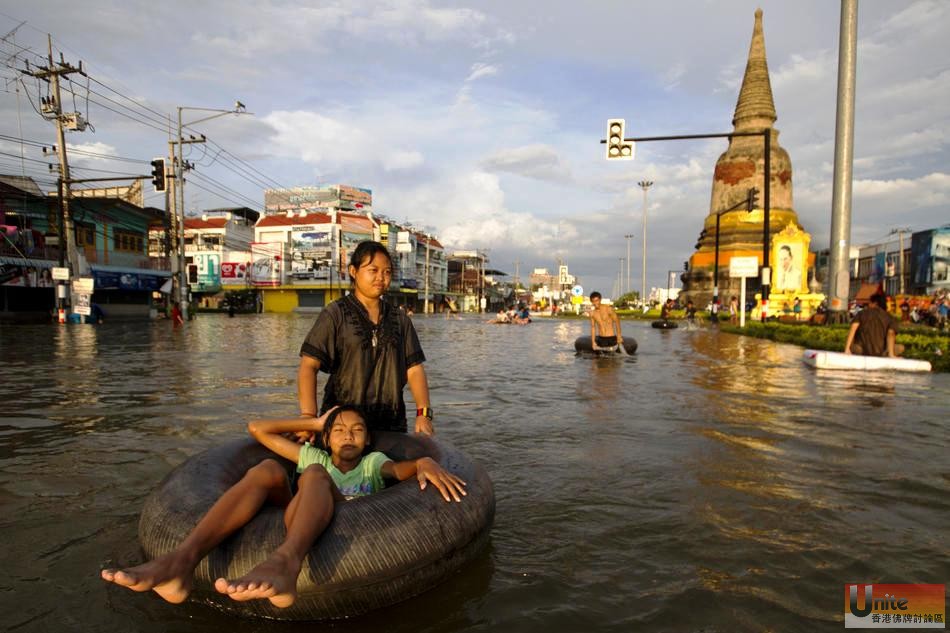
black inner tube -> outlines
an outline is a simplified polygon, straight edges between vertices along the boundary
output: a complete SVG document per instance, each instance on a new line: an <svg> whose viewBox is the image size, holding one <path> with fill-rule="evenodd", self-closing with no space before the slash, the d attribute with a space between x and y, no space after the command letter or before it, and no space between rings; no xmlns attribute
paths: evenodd
<svg viewBox="0 0 950 633"><path fill-rule="evenodd" d="M467 495L461 503L445 502L433 485L421 492L414 478L394 485L377 494L339 504L330 525L310 549L298 580L298 600L288 609L278 609L265 600L237 602L213 590L216 577L239 578L265 559L284 540L283 508L265 506L252 521L212 551L195 570L194 598L220 608L241 614L280 619L315 620L346 617L389 605L430 589L480 553L487 543L495 506L492 483L483 469L445 441L397 433L379 433L373 446L395 460L412 459L427 455L467 482ZM278 459L291 471L294 467L251 439L228 442L192 457L171 472L147 500L140 519L139 538L146 556L151 559L174 549L222 493L239 480L249 468L267 457Z"/></svg>

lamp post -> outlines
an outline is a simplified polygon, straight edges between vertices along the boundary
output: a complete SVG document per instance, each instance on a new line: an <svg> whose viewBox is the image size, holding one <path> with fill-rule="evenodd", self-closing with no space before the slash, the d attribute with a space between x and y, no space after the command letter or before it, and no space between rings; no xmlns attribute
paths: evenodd
<svg viewBox="0 0 950 633"><path fill-rule="evenodd" d="M618 298L623 295L623 274L625 258L621 257L619 259L620 266L618 274Z"/></svg>
<svg viewBox="0 0 950 633"><path fill-rule="evenodd" d="M627 244L627 276L626 291L629 292L631 291L631 276L630 272L631 264L631 253L630 255L631 239L635 236L632 234L624 234Z"/></svg>
<svg viewBox="0 0 950 633"><path fill-rule="evenodd" d="M645 304L647 295L646 290L646 274L647 252L647 190L655 183L646 180L637 182L643 191L643 209L642 232L642 260L641 283L641 303Z"/></svg>
<svg viewBox="0 0 950 633"><path fill-rule="evenodd" d="M207 140L203 135L199 138L191 138L187 141L183 139L183 127L193 125L229 114L249 114L241 102L237 101L233 109L229 110L181 106L177 107L177 145L178 155L175 166L176 190L178 199L176 203L176 213L179 217L178 228L179 254L179 293L180 307L183 319L186 323L188 319L188 293L187 272L185 266L185 246L184 225L185 215L184 178L183 145L187 143L203 143ZM211 112L216 113L187 123L183 122L182 112L186 110L193 111Z"/></svg>

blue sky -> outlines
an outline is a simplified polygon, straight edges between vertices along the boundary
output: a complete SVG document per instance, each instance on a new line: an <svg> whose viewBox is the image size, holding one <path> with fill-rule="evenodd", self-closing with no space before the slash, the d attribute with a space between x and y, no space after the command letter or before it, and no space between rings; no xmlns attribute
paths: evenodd
<svg viewBox="0 0 950 633"><path fill-rule="evenodd" d="M692 251L709 209L713 167L726 141L640 144L636 161L606 163L600 143L608 117L626 118L629 136L728 132L750 43L755 7L763 8L765 38L781 143L793 160L794 207L815 248L827 248L831 205L839 4L825 0L797 2L690 1L676 2L431 2L427 1L150 3L91 0L82 4L36 0L0 9L0 35L27 21L1 45L6 57L20 46L45 54L47 32L68 61L81 61L95 82L88 114L96 130L68 135L68 144L80 150L143 161L165 153L167 136L153 120L182 106L228 108L239 98L255 116L220 118L194 127L215 143L190 154L198 168L187 189L187 210L234 205L263 206L262 183L290 186L342 183L373 188L375 211L433 229L449 248L488 248L493 267L512 273L520 260L521 274L563 258L588 290L614 291L627 233L632 233L632 286L639 287L642 193L635 182L651 179L648 220L648 285L666 286L667 270L679 269ZM927 228L950 222L950 177L947 146L950 117L950 3L938 1L860 3L852 244L876 240L898 227ZM8 58L0 100L0 152L43 160L36 146L18 146L10 137L53 143L54 130L30 108L38 93L35 82L15 83ZM104 175L81 168L147 174L148 164L73 154L80 176ZM44 166L0 155L0 172L43 173ZM233 156L245 161L261 174L250 180L237 173ZM85 95L85 83L76 77L75 93ZM146 203L162 205L161 196L152 194ZM186 112L186 122L203 115Z"/></svg>

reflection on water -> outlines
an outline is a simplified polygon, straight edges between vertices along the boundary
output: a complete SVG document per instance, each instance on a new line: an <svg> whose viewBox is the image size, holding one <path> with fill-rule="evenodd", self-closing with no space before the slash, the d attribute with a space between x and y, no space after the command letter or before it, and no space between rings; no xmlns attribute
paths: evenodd
<svg viewBox="0 0 950 633"><path fill-rule="evenodd" d="M587 322L542 320L525 327L488 325L477 319L414 318L425 351L439 433L484 463L495 481L498 507L489 553L430 594L368 616L322 626L341 631L583 630L722 631L839 630L842 626L840 589L847 581L946 582L950 479L947 454L950 376L865 374L808 369L796 347L719 333L713 329L658 331L636 322L624 322L624 334L640 342L635 357L574 355L573 340L590 331ZM240 435L247 418L294 415L296 356L313 316L248 315L235 318L204 316L182 331L161 323L58 327L4 327L0 332L4 397L0 402L0 525L9 542L0 555L6 574L0 585L0 623L5 630L214 631L310 630L311 626L238 620L194 603L173 608L150 596L109 588L95 578L100 564L137 562L136 524L142 501L173 465L218 441Z"/></svg>

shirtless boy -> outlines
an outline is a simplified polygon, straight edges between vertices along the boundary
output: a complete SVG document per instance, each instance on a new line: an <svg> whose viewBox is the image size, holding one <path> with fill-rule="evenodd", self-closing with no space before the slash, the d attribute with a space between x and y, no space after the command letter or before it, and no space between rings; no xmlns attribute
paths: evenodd
<svg viewBox="0 0 950 633"><path fill-rule="evenodd" d="M623 346L619 318L611 306L602 304L602 295L597 291L591 293L590 298L593 308L590 314L591 322L591 337L593 350L610 350L617 346Z"/></svg>

